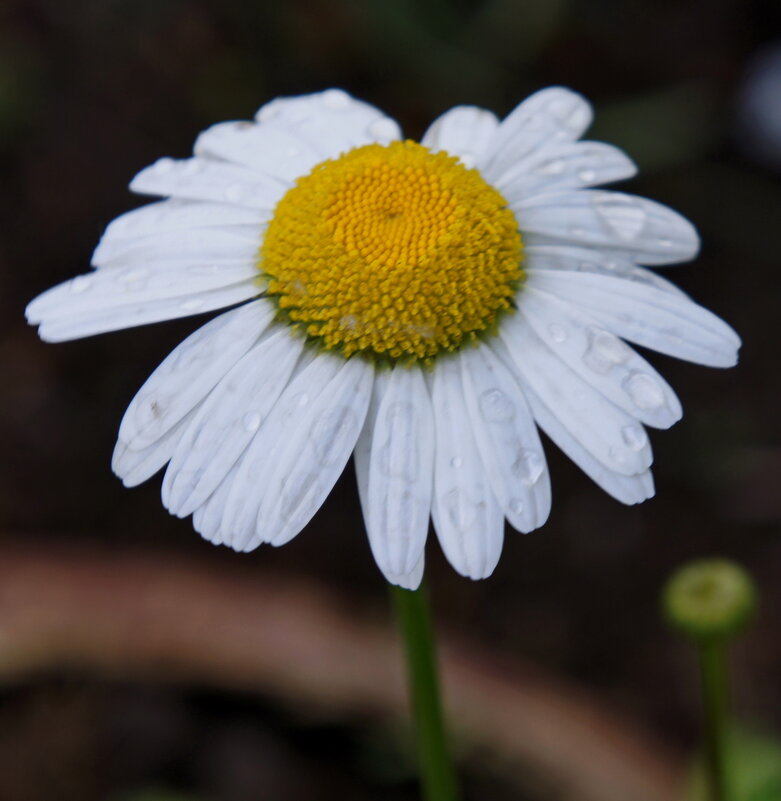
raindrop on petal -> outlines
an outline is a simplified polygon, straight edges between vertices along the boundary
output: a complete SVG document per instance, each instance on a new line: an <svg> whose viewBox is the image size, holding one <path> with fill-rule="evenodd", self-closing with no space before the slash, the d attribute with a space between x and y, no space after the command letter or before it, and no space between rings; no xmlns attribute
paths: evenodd
<svg viewBox="0 0 781 801"><path fill-rule="evenodd" d="M640 425L629 425L622 428L621 432L622 438L629 448L635 451L640 451L648 444L648 438L644 428Z"/></svg>
<svg viewBox="0 0 781 801"><path fill-rule="evenodd" d="M242 422L247 432L254 433L259 429L261 422L261 416L255 412L249 412L244 415Z"/></svg>
<svg viewBox="0 0 781 801"><path fill-rule="evenodd" d="M623 381L623 387L635 405L644 410L657 409L665 404L665 395L662 386L653 376L640 372L633 372Z"/></svg>
<svg viewBox="0 0 781 801"><path fill-rule="evenodd" d="M622 240L628 242L635 240L644 228L646 220L646 213L640 203L633 199L616 193L597 193L592 200L593 206L601 220L605 223L612 233Z"/></svg>
<svg viewBox="0 0 781 801"><path fill-rule="evenodd" d="M586 365L595 372L603 375L609 372L611 368L626 361L630 358L632 351L621 339L606 331L595 328L589 328L587 333L588 337L588 345L583 355L583 360Z"/></svg>
<svg viewBox="0 0 781 801"><path fill-rule="evenodd" d="M566 341L567 337L567 332L562 326L554 323L548 326L548 331L552 340L556 343L560 344Z"/></svg>
<svg viewBox="0 0 781 801"><path fill-rule="evenodd" d="M280 512L283 519L291 525L303 525L310 519L318 507L317 498L320 489L318 472L300 470L288 478L283 487Z"/></svg>
<svg viewBox="0 0 781 801"><path fill-rule="evenodd" d="M544 471L545 467L545 461L543 455L536 451L527 449L522 449L512 467L514 473L520 477L522 482L528 486L532 486L537 482Z"/></svg>
<svg viewBox="0 0 781 801"><path fill-rule="evenodd" d="M518 499L511 499L509 503L509 507L513 514L517 515L521 515L524 510L524 505L522 501Z"/></svg>
<svg viewBox="0 0 781 801"><path fill-rule="evenodd" d="M505 393L498 389L491 389L483 392L480 396L478 402L481 415L487 422L506 422L514 418L515 414L515 408L512 402Z"/></svg>
<svg viewBox="0 0 781 801"><path fill-rule="evenodd" d="M315 421L310 432L312 444L317 458L321 465L327 466L333 464L345 449L346 441L355 427L354 422L355 416L349 406L343 405L328 410Z"/></svg>

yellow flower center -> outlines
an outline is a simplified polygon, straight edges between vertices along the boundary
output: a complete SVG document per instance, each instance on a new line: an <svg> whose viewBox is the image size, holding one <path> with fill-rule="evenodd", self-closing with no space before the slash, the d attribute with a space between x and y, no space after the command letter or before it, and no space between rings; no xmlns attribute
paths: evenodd
<svg viewBox="0 0 781 801"><path fill-rule="evenodd" d="M429 361L442 351L452 351L493 327L500 312L508 307L523 274L521 267L522 242L514 216L503 197L474 171L444 152L434 153L413 141L359 147L334 160L322 162L292 187L277 205L260 253L259 268L267 277L267 294L275 300L283 316L325 347L348 356L357 353L372 357Z"/></svg>

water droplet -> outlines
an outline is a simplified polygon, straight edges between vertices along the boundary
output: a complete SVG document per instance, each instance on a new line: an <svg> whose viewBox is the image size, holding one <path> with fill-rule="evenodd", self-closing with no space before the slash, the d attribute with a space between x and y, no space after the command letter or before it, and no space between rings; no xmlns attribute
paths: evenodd
<svg viewBox="0 0 781 801"><path fill-rule="evenodd" d="M552 340L556 343L560 344L566 341L567 337L567 331L560 325L553 323L548 326L548 331Z"/></svg>
<svg viewBox="0 0 781 801"><path fill-rule="evenodd" d="M566 163L561 159L554 159L548 160L542 162L535 172L545 175L557 175L562 173L566 167Z"/></svg>
<svg viewBox="0 0 781 801"><path fill-rule="evenodd" d="M595 210L602 221L618 239L628 242L635 240L644 228L646 220L646 214L641 204L633 198L615 193L605 193L596 193L592 201Z"/></svg>
<svg viewBox="0 0 781 801"><path fill-rule="evenodd" d="M524 506L523 502L519 499L511 499L509 503L509 507L511 512L515 515L521 515L524 510Z"/></svg>
<svg viewBox="0 0 781 801"><path fill-rule="evenodd" d="M317 458L321 465L328 466L336 463L343 454L347 445L348 440L352 440L352 435L356 428L355 423L355 415L349 405L342 405L328 410L319 417L314 423L311 430L311 441Z"/></svg>
<svg viewBox="0 0 781 801"><path fill-rule="evenodd" d="M585 183L589 183L594 181L596 177L595 171L589 169L586 169L579 171L578 176L581 181Z"/></svg>
<svg viewBox="0 0 781 801"><path fill-rule="evenodd" d="M392 570L396 573L407 573L415 566L409 564L409 553L411 542L410 533L414 528L418 510L418 502L415 496L406 488L399 487L398 482L391 482L383 504L386 514L382 516L385 530L381 534L387 543L390 553L390 561Z"/></svg>
<svg viewBox="0 0 781 801"><path fill-rule="evenodd" d="M587 332L588 344L583 356L583 360L587 367L599 374L605 375L616 365L623 363L631 356L632 351L623 341L609 332L596 328L589 328Z"/></svg>
<svg viewBox="0 0 781 801"><path fill-rule="evenodd" d="M387 434L379 453L379 466L382 473L389 477L396 477L413 482L418 476L418 447L415 410L411 402L392 402L382 413L382 429Z"/></svg>
<svg viewBox="0 0 781 801"><path fill-rule="evenodd" d="M193 312L200 310L204 305L204 300L200 298L192 298L181 302L179 305L179 307L182 311Z"/></svg>
<svg viewBox="0 0 781 801"><path fill-rule="evenodd" d="M323 92L321 98L323 104L330 109L339 110L345 109L350 105L349 97L344 91L337 89L333 89Z"/></svg>
<svg viewBox="0 0 781 801"><path fill-rule="evenodd" d="M463 459L459 456L455 456L449 461L452 467L457 469L463 466Z"/></svg>
<svg viewBox="0 0 781 801"><path fill-rule="evenodd" d="M480 412L484 419L489 422L506 422L513 419L515 415L515 409L514 405L507 395L500 390L494 388L481 393L478 402Z"/></svg>
<svg viewBox="0 0 781 801"><path fill-rule="evenodd" d="M93 278L89 275L81 275L71 280L69 287L71 293L76 294L82 293L89 289L93 284Z"/></svg>
<svg viewBox="0 0 781 801"><path fill-rule="evenodd" d="M640 425L629 425L622 428L621 432L622 438L628 447L635 451L640 451L648 444L648 438L644 428Z"/></svg>
<svg viewBox="0 0 781 801"><path fill-rule="evenodd" d="M319 500L318 496L320 492L319 472L301 470L288 477L283 485L280 512L282 518L290 524L305 524L312 516L319 506Z"/></svg>
<svg viewBox="0 0 781 801"><path fill-rule="evenodd" d="M175 161L171 158L166 157L159 159L153 166L154 171L159 174L165 174L170 172L174 169Z"/></svg>
<svg viewBox="0 0 781 801"><path fill-rule="evenodd" d="M252 433L256 432L259 428L261 423L261 415L255 412L248 412L243 416L242 421L244 427L247 432Z"/></svg>
<svg viewBox="0 0 781 801"><path fill-rule="evenodd" d="M545 460L543 455L536 451L528 449L522 449L512 467L513 473L519 476L522 482L528 486L534 485L539 479L543 473L545 468Z"/></svg>
<svg viewBox="0 0 781 801"><path fill-rule="evenodd" d="M453 489L442 498L442 505L446 512L448 518L453 526L458 530L462 532L466 532L475 525L485 507L485 501L475 503L463 496L461 492L457 489Z"/></svg>
<svg viewBox="0 0 781 801"><path fill-rule="evenodd" d="M246 199L249 193L248 188L241 184L235 183L225 187L224 194L225 200L232 203L238 203Z"/></svg>
<svg viewBox="0 0 781 801"><path fill-rule="evenodd" d="M657 409L665 404L665 393L660 383L651 375L640 372L633 372L623 381L623 387L635 405L644 410Z"/></svg>

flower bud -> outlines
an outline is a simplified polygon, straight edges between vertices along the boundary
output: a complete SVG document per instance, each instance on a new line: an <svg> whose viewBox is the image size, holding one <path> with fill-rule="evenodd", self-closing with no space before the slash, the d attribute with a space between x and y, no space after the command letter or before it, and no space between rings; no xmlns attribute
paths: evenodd
<svg viewBox="0 0 781 801"><path fill-rule="evenodd" d="M753 615L757 604L757 592L752 578L744 568L726 559L713 558L695 561L675 571L663 589L662 602L666 618L672 626L697 641L709 641L727 638L740 632Z"/></svg>

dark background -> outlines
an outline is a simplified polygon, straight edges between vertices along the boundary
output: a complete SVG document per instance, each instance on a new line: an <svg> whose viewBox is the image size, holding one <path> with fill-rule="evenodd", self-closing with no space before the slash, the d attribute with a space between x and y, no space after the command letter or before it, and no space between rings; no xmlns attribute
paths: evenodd
<svg viewBox="0 0 781 801"><path fill-rule="evenodd" d="M598 120L588 137L614 142L637 160L641 174L625 188L672 206L697 224L705 245L697 262L664 270L680 286L733 325L745 340L739 368L722 372L656 356L652 359L680 394L686 417L672 431L655 433L657 497L640 507L624 508L606 496L549 445L555 499L549 524L528 537L509 531L502 560L491 579L476 584L454 574L431 537L427 570L439 622L488 654L521 660L589 694L600 707L630 719L682 754L697 736L697 704L692 656L658 619L657 592L672 569L690 558L720 553L737 559L755 575L764 600L757 622L735 653L736 702L741 718L764 730L781 719L781 644L777 611L781 606L778 274L781 249L781 9L777 3L713 0L626 3L618 0L304 0L282 3L179 0L6 0L0 7L0 611L0 801L162 799L414 798L409 759L384 720L333 712L324 722L272 691L245 692L225 681L161 677L49 656L44 637L32 663L2 667L14 633L4 617L3 553L24 552L29 563L70 554L140 553L151 562L213 564L217 570L315 583L385 626L386 590L365 543L351 466L308 528L286 548L238 556L201 542L189 523L169 517L159 502L159 477L130 492L110 473L109 462L118 424L127 403L156 364L204 318L187 319L55 346L42 344L23 321L23 307L40 290L87 269L91 252L107 222L140 202L125 190L133 174L162 155L186 156L198 131L219 120L248 118L271 98L340 86L387 111L416 139L433 118L454 104L473 103L505 114L530 92L552 83L570 86L592 99ZM465 759L470 798L559 797L492 774L486 763ZM35 598L37 587L13 572Z"/></svg>

